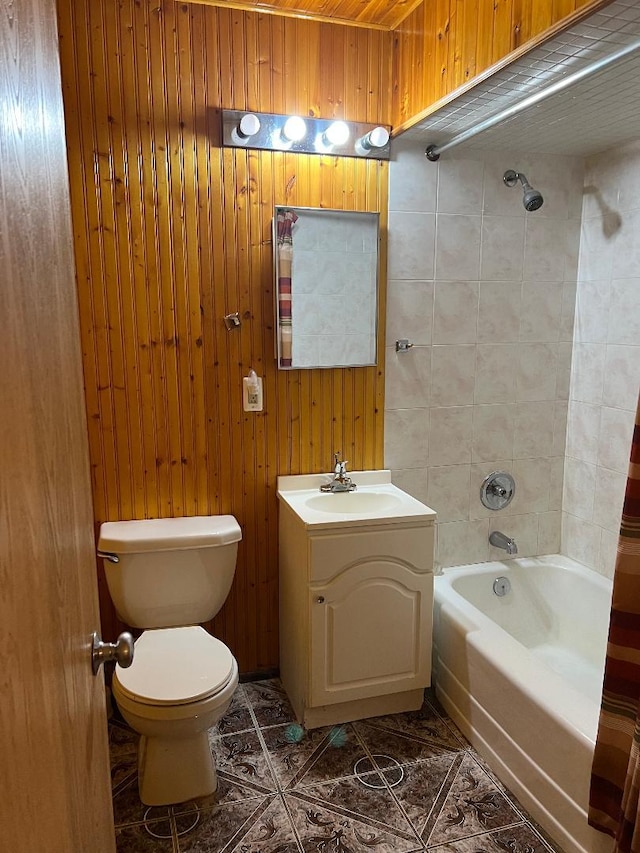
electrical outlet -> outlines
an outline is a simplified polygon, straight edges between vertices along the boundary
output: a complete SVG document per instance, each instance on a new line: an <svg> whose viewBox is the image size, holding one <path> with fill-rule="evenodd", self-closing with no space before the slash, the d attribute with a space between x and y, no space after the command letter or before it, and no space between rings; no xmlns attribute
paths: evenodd
<svg viewBox="0 0 640 853"><path fill-rule="evenodd" d="M262 378L258 376L254 383L250 383L249 377L243 377L243 408L245 412L254 411L263 411L263 393Z"/></svg>

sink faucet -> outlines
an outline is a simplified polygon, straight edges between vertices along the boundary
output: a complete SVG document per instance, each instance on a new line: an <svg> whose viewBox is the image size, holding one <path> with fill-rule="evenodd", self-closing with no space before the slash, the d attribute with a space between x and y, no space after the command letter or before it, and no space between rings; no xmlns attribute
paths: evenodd
<svg viewBox="0 0 640 853"><path fill-rule="evenodd" d="M506 550L508 555L513 555L517 554L517 546L515 540L498 531L493 531L489 537L490 544L496 547Z"/></svg>
<svg viewBox="0 0 640 853"><path fill-rule="evenodd" d="M332 492L332 493L353 491L357 488L356 484L352 482L351 478L347 474L347 467L348 462L345 460L340 460L340 452L334 454L334 478L329 482L320 486L321 492Z"/></svg>

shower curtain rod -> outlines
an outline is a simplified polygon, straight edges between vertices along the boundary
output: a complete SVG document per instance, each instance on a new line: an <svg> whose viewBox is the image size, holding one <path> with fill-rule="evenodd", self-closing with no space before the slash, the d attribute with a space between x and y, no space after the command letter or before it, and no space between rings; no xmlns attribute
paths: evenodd
<svg viewBox="0 0 640 853"><path fill-rule="evenodd" d="M578 71L551 84L547 87L529 96L480 122L476 125L458 134L442 145L433 144L426 148L425 155L432 162L436 162L442 153L466 141L504 121L537 104L573 85L608 67L623 58L640 49L640 39L607 56L597 60Z"/></svg>

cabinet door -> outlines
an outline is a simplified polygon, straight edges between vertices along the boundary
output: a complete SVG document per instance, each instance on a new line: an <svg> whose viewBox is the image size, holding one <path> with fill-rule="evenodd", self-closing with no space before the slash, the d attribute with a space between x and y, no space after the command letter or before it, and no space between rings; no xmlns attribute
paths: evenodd
<svg viewBox="0 0 640 853"><path fill-rule="evenodd" d="M430 685L432 621L433 575L414 571L405 564L383 557L364 561L347 569L327 584L311 587L311 687L310 704L314 707L411 690Z"/></svg>

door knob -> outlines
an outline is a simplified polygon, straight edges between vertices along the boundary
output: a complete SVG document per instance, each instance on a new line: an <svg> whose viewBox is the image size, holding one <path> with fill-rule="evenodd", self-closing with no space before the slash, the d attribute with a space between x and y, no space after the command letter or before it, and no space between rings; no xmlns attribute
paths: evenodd
<svg viewBox="0 0 640 853"><path fill-rule="evenodd" d="M122 632L115 643L103 642L99 634L95 631L92 636L92 670L94 675L97 675L100 667L103 663L114 661L124 668L128 668L132 664L134 657L134 639L130 632Z"/></svg>

